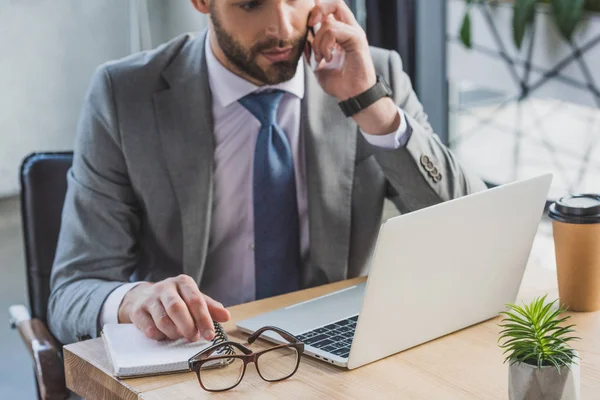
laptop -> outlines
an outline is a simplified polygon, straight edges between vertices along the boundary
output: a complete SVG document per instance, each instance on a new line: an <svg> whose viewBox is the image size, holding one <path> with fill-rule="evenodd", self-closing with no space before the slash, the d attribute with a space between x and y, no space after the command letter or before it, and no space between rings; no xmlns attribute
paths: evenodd
<svg viewBox="0 0 600 400"><path fill-rule="evenodd" d="M305 354L334 365L353 369L492 318L505 308L506 303L515 302L539 223L543 213L553 175L544 175L493 188L390 219L382 224L372 256L369 275L366 282L324 296L259 315L237 323L238 329L250 334L264 326L277 326L292 333L305 343ZM268 333L263 337L275 343L286 343L278 334Z"/></svg>

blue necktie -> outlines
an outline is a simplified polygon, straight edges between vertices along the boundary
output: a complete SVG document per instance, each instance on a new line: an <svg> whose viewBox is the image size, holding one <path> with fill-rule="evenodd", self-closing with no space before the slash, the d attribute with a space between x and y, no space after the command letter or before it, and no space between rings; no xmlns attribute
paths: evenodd
<svg viewBox="0 0 600 400"><path fill-rule="evenodd" d="M281 90L256 94L251 94L241 99L240 103L258 119L261 125L256 144L254 159L253 195L254 214L256 298L260 299L286 293L300 289L300 247L298 211L293 159L291 147L286 135L276 121L277 110L284 94Z"/></svg>

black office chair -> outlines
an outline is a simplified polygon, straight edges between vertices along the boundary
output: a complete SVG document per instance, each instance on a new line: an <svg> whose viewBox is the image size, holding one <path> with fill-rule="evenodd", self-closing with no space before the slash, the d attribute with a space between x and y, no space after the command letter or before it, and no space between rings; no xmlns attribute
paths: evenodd
<svg viewBox="0 0 600 400"><path fill-rule="evenodd" d="M21 206L24 246L26 262L26 274L30 311L26 307L17 305L10 308L13 327L18 329L33 359L39 398L45 400L65 399L69 397L69 392L66 388L61 346L48 330L46 321L48 301L50 292L50 278L61 222L61 215L67 187L67 172L72 164L73 154L69 152L62 153L35 153L28 156L22 163L20 172L21 188Z"/></svg>

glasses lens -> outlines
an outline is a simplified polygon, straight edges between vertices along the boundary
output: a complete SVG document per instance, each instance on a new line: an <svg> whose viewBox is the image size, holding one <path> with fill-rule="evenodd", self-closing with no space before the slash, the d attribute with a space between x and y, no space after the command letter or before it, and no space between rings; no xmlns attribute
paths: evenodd
<svg viewBox="0 0 600 400"><path fill-rule="evenodd" d="M290 377L295 371L298 364L299 354L296 348L292 347L283 347L281 348L276 348L260 355L257 361L257 365L259 372L263 378L268 381L278 381Z"/></svg>
<svg viewBox="0 0 600 400"><path fill-rule="evenodd" d="M205 389L212 391L218 391L230 389L239 383L244 373L244 361L239 357L241 354L237 349L231 346L224 346L223 348L216 351L202 365L198 373L198 377Z"/></svg>

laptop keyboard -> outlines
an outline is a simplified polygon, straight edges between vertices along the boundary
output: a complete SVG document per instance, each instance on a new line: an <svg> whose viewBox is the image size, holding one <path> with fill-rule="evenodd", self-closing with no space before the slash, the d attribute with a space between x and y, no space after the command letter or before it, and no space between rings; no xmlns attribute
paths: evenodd
<svg viewBox="0 0 600 400"><path fill-rule="evenodd" d="M298 339L308 345L328 352L343 358L347 358L349 354L355 330L358 315L356 315L310 331L298 336Z"/></svg>

